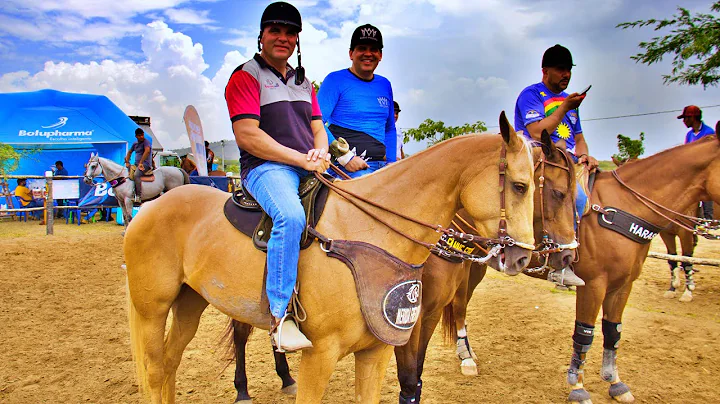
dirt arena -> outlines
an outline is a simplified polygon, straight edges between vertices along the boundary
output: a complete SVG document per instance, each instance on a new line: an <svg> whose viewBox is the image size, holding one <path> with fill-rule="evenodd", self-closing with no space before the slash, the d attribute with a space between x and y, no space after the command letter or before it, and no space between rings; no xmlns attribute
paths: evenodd
<svg viewBox="0 0 720 404"><path fill-rule="evenodd" d="M60 402L65 403L133 403L142 401L134 379L129 342L120 227L114 224L56 225L54 236L47 236L37 223L0 222L0 343L0 403ZM423 398L424 403L561 403L566 401L565 373L570 356L574 314L574 293L554 291L552 284L524 276L509 277L493 272L479 287L469 311L471 341L478 356L480 376L472 378L461 376L454 346L444 346L438 333L432 341L425 367ZM698 285L693 303L682 303L662 298L669 282L666 262L649 259L639 280L635 284L625 316L618 362L622 379L628 383L639 403L716 403L720 396L720 268L701 266L696 278ZM206 310L197 335L187 349L178 373L178 403L232 403L235 396L232 382L233 368L225 368L218 341L227 320L216 309ZM248 362L251 394L257 404L295 401L280 392L280 380L276 377L267 334L256 331L250 342ZM352 402L354 390L352 355L339 362L325 397L325 403ZM599 377L602 345L602 336L596 338L586 369L586 386L596 403L610 403L606 385ZM394 359L389 364L381 402L396 403L398 391ZM720 259L720 242L701 241L696 256ZM297 354L290 357L291 368L296 371L299 359ZM653 250L664 252L659 237L654 241Z"/></svg>

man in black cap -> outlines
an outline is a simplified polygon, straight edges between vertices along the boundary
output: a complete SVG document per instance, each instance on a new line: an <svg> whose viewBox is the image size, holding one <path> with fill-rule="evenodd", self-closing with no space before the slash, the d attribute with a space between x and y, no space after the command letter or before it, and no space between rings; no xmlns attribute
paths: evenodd
<svg viewBox="0 0 720 404"><path fill-rule="evenodd" d="M142 185L141 176L146 175L151 175L153 171L152 164L151 142L145 138L145 132L140 128L136 128L135 132L136 142L132 144L125 157L125 164L134 180L135 188L135 195L134 202L139 203L143 200L141 198L142 192ZM133 152L135 153L135 165L130 165L130 158Z"/></svg>
<svg viewBox="0 0 720 404"><path fill-rule="evenodd" d="M521 92L516 102L515 113L515 129L522 132L531 140L540 141L543 129L549 132L554 143L570 152L576 163L585 165L588 170L594 170L598 165L597 160L591 156L581 126L578 109L587 94L569 93L565 92L569 84L573 62L571 53L568 49L558 44L546 50L542 59L542 81L527 87ZM575 275L570 266L560 271L551 272L549 279L570 286L584 285L584 281ZM581 216L584 211L587 200L583 187L577 185L578 193L575 207Z"/></svg>
<svg viewBox="0 0 720 404"><path fill-rule="evenodd" d="M702 112L700 108L694 105L690 105L685 107L677 119L682 119L684 124L689 130L685 137L685 144L699 140L703 137L715 134L714 129L707 125L702 120ZM702 201L703 218L710 220L714 219L713 201Z"/></svg>
<svg viewBox="0 0 720 404"><path fill-rule="evenodd" d="M349 143L350 151L341 156L336 156L338 162L349 176L358 177L375 171L397 160L397 135L394 116L392 86L386 78L374 73L382 59L383 39L379 29L369 24L365 24L356 28L351 38L349 57L352 62L350 68L330 73L322 82L318 97L330 144L337 138L342 137Z"/></svg>
<svg viewBox="0 0 720 404"><path fill-rule="evenodd" d="M302 333L287 310L296 283L300 239L306 224L304 213L298 194L299 180L314 171L325 172L329 167L328 145L314 88L300 67L299 34L303 28L299 10L284 1L269 4L262 15L258 40L259 54L234 70L226 87L225 95L234 134L240 150L241 176L244 186L273 220L274 226L267 250L267 272L266 290L273 319L271 326L271 338L278 351L287 352L312 347L311 343ZM294 69L288 64L288 60L298 46L298 68Z"/></svg>

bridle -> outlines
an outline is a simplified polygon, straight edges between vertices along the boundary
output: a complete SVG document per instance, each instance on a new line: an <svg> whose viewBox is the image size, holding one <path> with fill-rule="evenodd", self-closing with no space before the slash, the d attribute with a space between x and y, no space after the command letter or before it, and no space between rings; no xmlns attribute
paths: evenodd
<svg viewBox="0 0 720 404"><path fill-rule="evenodd" d="M408 216L404 214L382 206L350 191L341 188L325 178L320 173L314 172L316 178L354 206L401 236L434 252L439 249L435 244L428 243L410 236L370 211L365 207L361 206L359 201L416 224L455 238L471 242L482 243L492 247L490 251L486 257L473 256L450 247L453 253L460 254L466 259L485 262L493 256L497 256L504 247L516 246L526 249L533 250L536 246L515 240L507 234L505 192L507 161L507 151L505 142L502 142L499 165L500 207L500 218L497 238L489 238L466 232L458 232L451 228L445 228L441 225L433 225ZM321 247L325 250L329 250L329 243L332 243L332 239L321 239Z"/></svg>
<svg viewBox="0 0 720 404"><path fill-rule="evenodd" d="M720 240L720 235L711 234L708 229L716 230L720 228L720 221L706 219L688 215L675 211L656 202L632 188L622 180L616 170L611 171L611 172L616 181L623 187L629 191L634 197L651 210L667 220L692 233L711 240ZM607 214L606 210L595 204L591 208L597 212ZM661 212L661 210L675 216L675 218L669 216Z"/></svg>
<svg viewBox="0 0 720 404"><path fill-rule="evenodd" d="M104 171L101 162L98 157L92 157L88 163L89 164L95 162L98 164L88 176L87 169L83 177L85 182L94 186L99 185L92 180L99 175L95 173L98 167L100 168L100 173L104 175ZM110 184L111 188L115 188L118 186L123 184L128 177L122 176L124 168L120 170L120 175L114 179L104 181Z"/></svg>

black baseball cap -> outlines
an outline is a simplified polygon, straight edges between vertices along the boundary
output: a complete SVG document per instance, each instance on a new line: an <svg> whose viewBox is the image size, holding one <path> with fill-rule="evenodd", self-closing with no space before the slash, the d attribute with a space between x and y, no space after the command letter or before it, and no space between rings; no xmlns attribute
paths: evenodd
<svg viewBox="0 0 720 404"><path fill-rule="evenodd" d="M548 48L543 55L542 62L542 67L566 67L570 69L574 66L571 53L568 49L558 44L557 44L552 47Z"/></svg>
<svg viewBox="0 0 720 404"><path fill-rule="evenodd" d="M379 29L374 26L369 24L365 24L356 28L352 35L351 39L350 48L352 50L358 45L362 44L367 45L377 46L381 51L383 47L383 42L382 35Z"/></svg>
<svg viewBox="0 0 720 404"><path fill-rule="evenodd" d="M300 13L294 6L288 3L280 1L280 2L271 3L267 6L262 15L260 24L261 32L268 24L281 24L293 26L297 28L300 33L302 30L302 21Z"/></svg>
<svg viewBox="0 0 720 404"><path fill-rule="evenodd" d="M393 101L394 105L394 111L398 113L402 111L401 110L399 104L398 105L397 101Z"/></svg>

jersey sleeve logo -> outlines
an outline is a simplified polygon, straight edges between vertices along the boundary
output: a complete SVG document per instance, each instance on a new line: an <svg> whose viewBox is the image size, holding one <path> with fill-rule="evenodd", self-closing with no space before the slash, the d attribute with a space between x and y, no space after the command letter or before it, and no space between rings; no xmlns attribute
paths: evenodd
<svg viewBox="0 0 720 404"><path fill-rule="evenodd" d="M384 107L382 108L387 108L389 104L389 100L385 97L380 96L382 97L377 97L377 100L380 106Z"/></svg>
<svg viewBox="0 0 720 404"><path fill-rule="evenodd" d="M525 119L532 119L540 117L540 115L538 111L534 110L528 110L525 116Z"/></svg>

